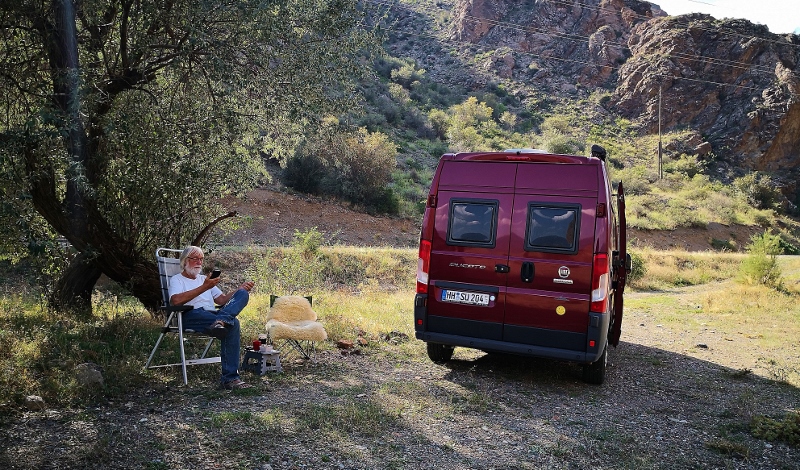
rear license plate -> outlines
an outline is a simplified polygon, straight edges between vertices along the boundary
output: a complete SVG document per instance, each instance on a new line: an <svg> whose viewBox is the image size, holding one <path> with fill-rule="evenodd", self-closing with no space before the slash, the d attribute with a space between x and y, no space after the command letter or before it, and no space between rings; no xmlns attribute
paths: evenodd
<svg viewBox="0 0 800 470"><path fill-rule="evenodd" d="M442 302L447 302L473 305L488 306L490 299L490 294L468 292L448 290L442 290L441 298Z"/></svg>

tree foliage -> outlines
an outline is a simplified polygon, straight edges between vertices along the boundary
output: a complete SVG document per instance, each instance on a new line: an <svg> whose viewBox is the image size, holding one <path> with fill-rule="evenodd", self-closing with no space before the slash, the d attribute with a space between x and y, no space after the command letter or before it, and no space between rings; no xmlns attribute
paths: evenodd
<svg viewBox="0 0 800 470"><path fill-rule="evenodd" d="M0 222L19 220L17 224L4 224L4 242L0 245L5 257L18 257L41 240L57 234L66 238L78 253L62 279L62 299L87 295L100 273L129 286L134 294L151 306L159 292L152 253L157 245L179 246L188 242L214 217L224 213L220 197L241 194L265 176L260 156L265 153L281 158L286 155L295 135L317 122L319 116L349 108L357 104L353 85L364 57L376 43L355 0L149 0L22 0L0 3L0 91L4 97L0 119L0 190L3 198Z"/></svg>

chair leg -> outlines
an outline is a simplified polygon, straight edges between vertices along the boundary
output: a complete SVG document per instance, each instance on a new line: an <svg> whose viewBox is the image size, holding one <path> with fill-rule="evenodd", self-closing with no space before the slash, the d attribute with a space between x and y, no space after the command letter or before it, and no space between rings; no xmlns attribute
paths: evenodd
<svg viewBox="0 0 800 470"><path fill-rule="evenodd" d="M306 360L313 360L312 355L314 351L314 343L310 341L302 341L294 339L285 339L282 344L282 347L286 347L296 352L302 356Z"/></svg>
<svg viewBox="0 0 800 470"><path fill-rule="evenodd" d="M175 313L173 311L167 318L166 322L162 328L162 332L159 337L144 367L146 369L148 369L159 347L167 332L169 331L168 328L170 324Z"/></svg>
<svg viewBox="0 0 800 470"><path fill-rule="evenodd" d="M145 369L181 366L182 377L185 385L188 385L188 366L192 365L211 364L222 362L220 356L207 357L215 338L209 337L205 345L201 356L196 359L187 359L185 347L189 335L184 333L181 312L170 312L159 337L145 365ZM179 345L180 361L170 363L169 361L161 363L156 362L155 357L160 347L164 345L163 341L168 333L176 334ZM177 327L172 323L177 320Z"/></svg>
<svg viewBox="0 0 800 470"><path fill-rule="evenodd" d="M206 345L200 358L205 358L212 345L215 338L212 337L211 339L210 337Z"/></svg>
<svg viewBox="0 0 800 470"><path fill-rule="evenodd" d="M178 323L179 343L182 372L184 385L188 385L188 381L186 361L185 355L184 334L182 322L182 312L178 311L177 314Z"/></svg>
<svg viewBox="0 0 800 470"><path fill-rule="evenodd" d="M166 334L162 332L159 337L144 367L146 369L148 369L162 341Z"/></svg>

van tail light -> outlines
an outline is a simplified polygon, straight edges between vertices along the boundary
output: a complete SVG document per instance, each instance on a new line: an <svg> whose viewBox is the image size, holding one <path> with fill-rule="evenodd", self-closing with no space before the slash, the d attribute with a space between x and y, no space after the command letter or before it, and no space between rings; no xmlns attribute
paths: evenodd
<svg viewBox="0 0 800 470"><path fill-rule="evenodd" d="M590 310L593 312L606 313L608 309L608 292L610 273L609 263L607 254L595 254L593 262L592 279L591 305Z"/></svg>
<svg viewBox="0 0 800 470"><path fill-rule="evenodd" d="M416 280L417 278L417 284L416 293L421 294L427 294L428 292L429 272L431 248L431 241L422 239L420 242L419 255Z"/></svg>

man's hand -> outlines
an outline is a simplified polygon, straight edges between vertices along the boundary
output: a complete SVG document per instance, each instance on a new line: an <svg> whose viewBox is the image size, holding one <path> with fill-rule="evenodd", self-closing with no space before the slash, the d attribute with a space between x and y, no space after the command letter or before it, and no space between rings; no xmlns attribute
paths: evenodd
<svg viewBox="0 0 800 470"><path fill-rule="evenodd" d="M214 287L218 285L221 280L221 278L220 277L214 278L206 277L202 285L203 289L204 288L203 292Z"/></svg>
<svg viewBox="0 0 800 470"><path fill-rule="evenodd" d="M240 289L244 289L249 292L254 286L254 282L250 281L245 281L242 285L241 283Z"/></svg>

